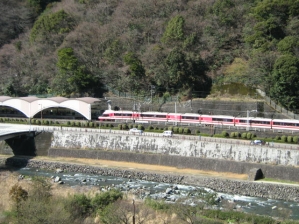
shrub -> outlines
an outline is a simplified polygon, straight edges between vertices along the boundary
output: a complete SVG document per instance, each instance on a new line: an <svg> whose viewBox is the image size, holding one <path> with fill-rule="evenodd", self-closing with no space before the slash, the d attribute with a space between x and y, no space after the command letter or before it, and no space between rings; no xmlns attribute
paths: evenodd
<svg viewBox="0 0 299 224"><path fill-rule="evenodd" d="M71 122L69 121L67 121L67 126L70 126Z"/></svg>
<svg viewBox="0 0 299 224"><path fill-rule="evenodd" d="M45 125L49 125L49 121L47 120L43 120L43 124Z"/></svg>
<svg viewBox="0 0 299 224"><path fill-rule="evenodd" d="M235 132L231 132L229 136L232 138L236 137L235 136Z"/></svg>
<svg viewBox="0 0 299 224"><path fill-rule="evenodd" d="M190 134L191 132L192 131L188 128L184 128L184 134Z"/></svg>
<svg viewBox="0 0 299 224"><path fill-rule="evenodd" d="M128 129L128 125L126 124L122 124L122 130L127 130Z"/></svg>
<svg viewBox="0 0 299 224"><path fill-rule="evenodd" d="M276 136L275 139L276 140L281 140L281 137L280 136Z"/></svg>
<svg viewBox="0 0 299 224"><path fill-rule="evenodd" d="M122 130L122 124L118 124L118 129L121 130ZM107 127L108 127L108 126L107 125Z"/></svg>
<svg viewBox="0 0 299 224"><path fill-rule="evenodd" d="M179 128L178 127L174 127L173 130L174 133L178 133Z"/></svg>
<svg viewBox="0 0 299 224"><path fill-rule="evenodd" d="M169 125L168 130L173 131L173 127L171 125L170 127Z"/></svg>
<svg viewBox="0 0 299 224"><path fill-rule="evenodd" d="M93 122L89 122L88 125L90 127L94 127L94 123Z"/></svg>
<svg viewBox="0 0 299 224"><path fill-rule="evenodd" d="M75 122L73 121L71 121L70 124L73 128L75 126Z"/></svg>
<svg viewBox="0 0 299 224"><path fill-rule="evenodd" d="M181 135L183 132L183 128L181 127L180 126L178 131Z"/></svg>
<svg viewBox="0 0 299 224"><path fill-rule="evenodd" d="M282 142L286 142L287 141L287 137L283 135L282 137L281 135L281 140Z"/></svg>
<svg viewBox="0 0 299 224"><path fill-rule="evenodd" d="M154 127L150 125L148 128L148 130L153 130L154 128Z"/></svg>
<svg viewBox="0 0 299 224"><path fill-rule="evenodd" d="M80 125L82 124L78 121L76 121L75 125L78 127L82 126Z"/></svg>
<svg viewBox="0 0 299 224"><path fill-rule="evenodd" d="M292 136L288 136L287 138L287 142L290 143L294 142L293 141L293 137Z"/></svg>
<svg viewBox="0 0 299 224"><path fill-rule="evenodd" d="M297 137L299 136L294 136L293 138L293 142L296 143L298 143L299 138Z"/></svg>
<svg viewBox="0 0 299 224"><path fill-rule="evenodd" d="M224 137L228 137L228 133L226 131L222 131L221 136Z"/></svg>
<svg viewBox="0 0 299 224"><path fill-rule="evenodd" d="M96 210L101 210L103 209L110 204L118 200L123 198L123 194L121 191L114 189L111 190L100 194L97 193L93 199L92 197L91 203L93 210L98 211Z"/></svg>
<svg viewBox="0 0 299 224"><path fill-rule="evenodd" d="M241 138L245 139L246 137L247 139L247 133L242 133L241 136Z"/></svg>
<svg viewBox="0 0 299 224"><path fill-rule="evenodd" d="M195 135L199 135L200 134L200 130L195 130Z"/></svg>
<svg viewBox="0 0 299 224"><path fill-rule="evenodd" d="M36 120L35 124L36 123L38 125L42 124L41 123L41 121L40 120Z"/></svg>
<svg viewBox="0 0 299 224"><path fill-rule="evenodd" d="M57 124L59 124L59 121L54 122Z"/></svg>
<svg viewBox="0 0 299 224"><path fill-rule="evenodd" d="M248 139L252 139L253 136L252 133L248 132L246 135L247 140Z"/></svg>
<svg viewBox="0 0 299 224"><path fill-rule="evenodd" d="M139 125L136 127L140 130L144 130L145 129L143 125Z"/></svg>
<svg viewBox="0 0 299 224"><path fill-rule="evenodd" d="M156 130L160 130L160 128L158 127L153 128Z"/></svg>

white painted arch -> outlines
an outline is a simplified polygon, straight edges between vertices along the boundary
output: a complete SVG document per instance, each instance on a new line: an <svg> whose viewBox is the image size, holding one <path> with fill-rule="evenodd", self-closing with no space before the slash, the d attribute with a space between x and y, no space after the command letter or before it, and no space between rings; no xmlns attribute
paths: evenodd
<svg viewBox="0 0 299 224"><path fill-rule="evenodd" d="M24 97L18 97L0 96L0 106L7 106L18 110L23 113L26 117L31 118L36 114L45 109L50 108L57 108L61 107L73 110L79 113L87 119L87 120L91 120L91 105L100 103L102 100L95 98L90 97L76 98L55 97L49 98L39 98L34 96Z"/></svg>

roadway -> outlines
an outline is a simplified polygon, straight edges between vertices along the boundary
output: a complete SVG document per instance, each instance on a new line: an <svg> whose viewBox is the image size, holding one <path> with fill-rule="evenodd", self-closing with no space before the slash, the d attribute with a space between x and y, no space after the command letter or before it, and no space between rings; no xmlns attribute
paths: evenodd
<svg viewBox="0 0 299 224"><path fill-rule="evenodd" d="M62 131L81 132L108 133L112 134L131 135L136 135L152 137L158 137L163 138L162 133L148 132L144 132L141 134L133 133L129 133L129 131L119 130L94 128L78 127L72 127L52 126L32 125L16 124L0 123L0 141L7 139L2 137L11 134L15 133L14 137L23 133L32 131L37 132L45 132ZM189 135L183 135L175 134L170 138L185 140L190 140L208 142L215 142L220 144L223 143L232 144L249 145L252 147L265 147L285 149L299 150L299 144L292 144L274 143L270 142L265 145L250 145L251 141L242 139L220 138L209 137Z"/></svg>

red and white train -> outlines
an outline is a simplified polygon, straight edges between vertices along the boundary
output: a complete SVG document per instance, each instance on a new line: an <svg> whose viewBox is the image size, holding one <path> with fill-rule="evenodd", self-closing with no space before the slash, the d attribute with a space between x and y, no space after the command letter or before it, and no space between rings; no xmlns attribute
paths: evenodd
<svg viewBox="0 0 299 224"><path fill-rule="evenodd" d="M239 117L220 115L207 115L187 113L177 113L155 112L146 112L124 111L119 111L107 110L101 115L103 116L98 117L99 121L114 121L118 120L131 121L135 121L139 123L164 122L169 122L187 124L194 124L213 125L226 126L247 127L269 129L286 130L290 130L299 131L299 121L291 119L271 119L267 118L245 117Z"/></svg>

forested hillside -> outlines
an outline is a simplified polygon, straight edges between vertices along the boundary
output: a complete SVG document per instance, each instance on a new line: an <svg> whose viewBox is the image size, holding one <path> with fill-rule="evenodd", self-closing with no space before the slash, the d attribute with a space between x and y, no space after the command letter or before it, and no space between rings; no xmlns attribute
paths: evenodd
<svg viewBox="0 0 299 224"><path fill-rule="evenodd" d="M298 109L297 103L299 99L299 0L129 0L63 0L59 1L49 0L0 0L0 47L0 95L21 96L31 94L49 94L69 97L78 96L89 96L100 97L109 88L120 91L148 95L155 85L155 94L165 95L178 94L187 97L196 97L203 92L208 94L212 86L234 83L251 87L258 87L289 109Z"/></svg>

